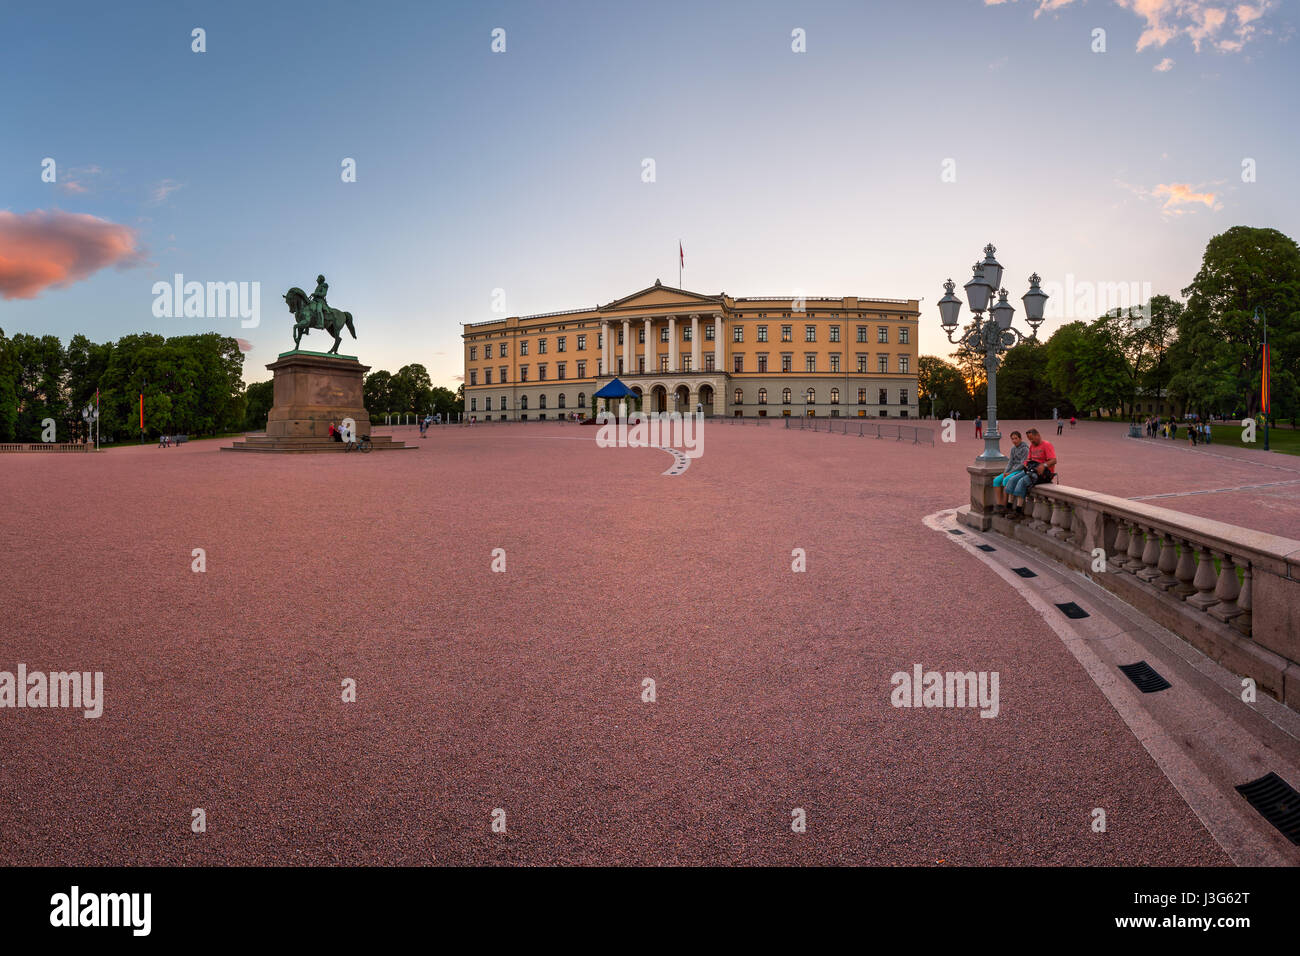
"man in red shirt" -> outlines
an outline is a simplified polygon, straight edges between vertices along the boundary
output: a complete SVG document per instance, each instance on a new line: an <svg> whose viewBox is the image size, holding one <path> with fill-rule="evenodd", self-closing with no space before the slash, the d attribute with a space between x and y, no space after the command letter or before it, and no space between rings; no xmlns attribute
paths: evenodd
<svg viewBox="0 0 1300 956"><path fill-rule="evenodd" d="M1044 439L1036 428L1030 428L1025 432L1030 445L1024 470L1008 479L1005 484L1009 504L1014 508L1018 506L1022 515L1025 502L1024 497L1028 490L1033 484L1051 482L1057 462L1056 452L1052 444Z"/></svg>

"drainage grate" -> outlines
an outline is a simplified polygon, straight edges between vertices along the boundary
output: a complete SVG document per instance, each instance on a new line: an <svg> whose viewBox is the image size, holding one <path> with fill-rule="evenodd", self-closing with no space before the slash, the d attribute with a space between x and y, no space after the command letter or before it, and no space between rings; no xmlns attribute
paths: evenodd
<svg viewBox="0 0 1300 956"><path fill-rule="evenodd" d="M1168 689L1173 685L1143 660L1137 663L1128 665L1121 665L1119 668L1131 681L1137 687L1144 693L1152 693Z"/></svg>
<svg viewBox="0 0 1300 956"><path fill-rule="evenodd" d="M997 549L987 544L981 544L976 546L980 550L986 552L993 552Z"/></svg>
<svg viewBox="0 0 1300 956"><path fill-rule="evenodd" d="M1235 787L1261 815L1295 845L1300 845L1300 793L1274 772L1270 772L1263 778Z"/></svg>
<svg viewBox="0 0 1300 956"><path fill-rule="evenodd" d="M1074 619L1080 619L1090 617L1089 613L1073 602L1055 604L1063 612L1067 618Z"/></svg>
<svg viewBox="0 0 1300 956"><path fill-rule="evenodd" d="M950 529L948 533L955 535L962 535L966 532L960 530L954 529Z"/></svg>
<svg viewBox="0 0 1300 956"><path fill-rule="evenodd" d="M1023 578L1032 578L1037 576L1036 573L1026 567L1025 567L1011 569L1017 574Z"/></svg>

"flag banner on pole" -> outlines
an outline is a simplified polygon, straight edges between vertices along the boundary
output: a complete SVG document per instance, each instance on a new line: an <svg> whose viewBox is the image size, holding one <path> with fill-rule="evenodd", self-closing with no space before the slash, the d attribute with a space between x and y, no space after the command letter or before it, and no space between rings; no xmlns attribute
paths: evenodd
<svg viewBox="0 0 1300 956"><path fill-rule="evenodd" d="M684 267L684 250L680 240L679 241L679 266Z"/></svg>
<svg viewBox="0 0 1300 956"><path fill-rule="evenodd" d="M1270 414L1270 370L1269 347L1267 343L1263 344L1262 361L1263 367L1262 371L1261 392L1261 409L1264 414Z"/></svg>
<svg viewBox="0 0 1300 956"><path fill-rule="evenodd" d="M144 426L143 399L143 395L141 392L140 397L140 427L143 432Z"/></svg>

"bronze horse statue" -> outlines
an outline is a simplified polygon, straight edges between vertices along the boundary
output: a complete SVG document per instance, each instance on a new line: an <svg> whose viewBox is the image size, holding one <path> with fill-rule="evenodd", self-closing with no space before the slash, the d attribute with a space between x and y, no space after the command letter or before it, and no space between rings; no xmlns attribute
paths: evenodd
<svg viewBox="0 0 1300 956"><path fill-rule="evenodd" d="M323 319L318 313L311 298L301 288L293 287L283 297L290 311L296 317L293 331L295 349L299 347L300 339L312 329L322 329L333 336L335 342L327 354L337 354L341 341L341 331L345 326L355 340L356 336L351 313L326 306Z"/></svg>

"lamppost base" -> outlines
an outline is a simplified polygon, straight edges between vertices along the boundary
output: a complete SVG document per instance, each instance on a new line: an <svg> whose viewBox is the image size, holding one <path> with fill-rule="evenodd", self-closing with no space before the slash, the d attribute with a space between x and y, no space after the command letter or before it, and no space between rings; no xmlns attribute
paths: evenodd
<svg viewBox="0 0 1300 956"><path fill-rule="evenodd" d="M959 521L975 530L988 531L992 526L992 520L997 501L996 489L993 484L993 479L1002 472L1006 462L1004 457L1000 463L984 461L966 467L970 477L970 510L963 509L957 513Z"/></svg>

